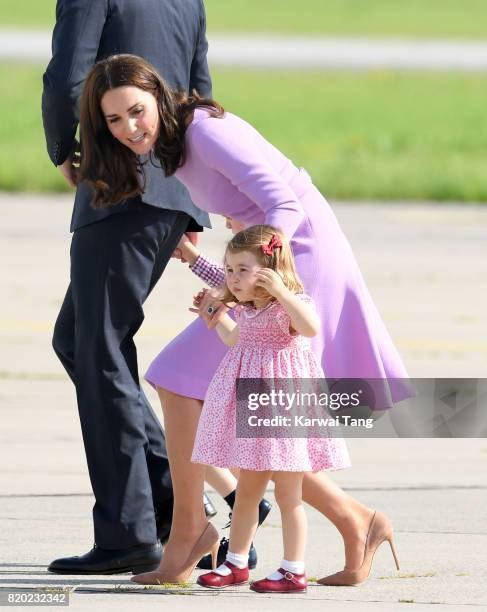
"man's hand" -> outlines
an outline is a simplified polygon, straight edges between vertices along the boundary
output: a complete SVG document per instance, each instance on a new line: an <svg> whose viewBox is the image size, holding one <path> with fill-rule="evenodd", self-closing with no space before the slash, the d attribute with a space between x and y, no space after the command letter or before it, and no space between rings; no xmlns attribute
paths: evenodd
<svg viewBox="0 0 487 612"><path fill-rule="evenodd" d="M78 178L80 159L80 147L79 143L75 140L75 144L71 153L63 163L57 167L63 176L70 187L75 188L77 184Z"/></svg>
<svg viewBox="0 0 487 612"><path fill-rule="evenodd" d="M184 263L189 262L190 266L195 262L199 255L199 250L195 247L193 242L188 234L183 234L178 244L171 257L178 259ZM196 234L196 232L189 232L192 234Z"/></svg>
<svg viewBox="0 0 487 612"><path fill-rule="evenodd" d="M191 231L189 232L185 232L186 235L194 246L196 247L197 243L198 243L199 237L201 232L195 232Z"/></svg>

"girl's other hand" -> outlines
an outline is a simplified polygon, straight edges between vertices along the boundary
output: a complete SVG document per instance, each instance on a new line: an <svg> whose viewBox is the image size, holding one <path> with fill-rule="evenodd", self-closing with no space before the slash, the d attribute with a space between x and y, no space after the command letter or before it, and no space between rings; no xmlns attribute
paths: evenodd
<svg viewBox="0 0 487 612"><path fill-rule="evenodd" d="M189 311L196 313L199 313L199 307L204 296L209 290L205 288L202 288L197 294L193 296L193 308L189 308Z"/></svg>
<svg viewBox="0 0 487 612"><path fill-rule="evenodd" d="M284 293L288 291L280 275L270 268L262 268L255 273L256 279L256 286L263 288L271 295L278 298Z"/></svg>
<svg viewBox="0 0 487 612"><path fill-rule="evenodd" d="M199 305L198 312L199 316L206 322L208 329L214 329L223 315L227 313L229 309L219 298L220 294L218 290L205 290L205 293L202 298Z"/></svg>

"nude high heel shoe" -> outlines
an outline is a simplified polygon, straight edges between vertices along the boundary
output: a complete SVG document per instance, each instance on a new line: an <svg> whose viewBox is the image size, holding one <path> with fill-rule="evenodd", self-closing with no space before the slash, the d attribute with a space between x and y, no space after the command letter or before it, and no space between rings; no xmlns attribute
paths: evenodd
<svg viewBox="0 0 487 612"><path fill-rule="evenodd" d="M343 570L320 579L317 582L322 585L333 586L353 586L364 582L369 576L374 555L379 546L385 541L388 541L394 558L397 570L400 570L399 562L394 542L392 525L387 517L383 513L375 511L370 524L366 540L362 565L357 569L352 570L345 568Z"/></svg>
<svg viewBox="0 0 487 612"><path fill-rule="evenodd" d="M212 569L216 568L219 543L219 536L218 532L213 525L209 522L191 550L186 561L177 571L166 573L162 573L157 570L137 575L132 577L130 581L140 584L159 584L170 583L172 584L185 583L192 573L201 557L209 553L211 554L212 562Z"/></svg>

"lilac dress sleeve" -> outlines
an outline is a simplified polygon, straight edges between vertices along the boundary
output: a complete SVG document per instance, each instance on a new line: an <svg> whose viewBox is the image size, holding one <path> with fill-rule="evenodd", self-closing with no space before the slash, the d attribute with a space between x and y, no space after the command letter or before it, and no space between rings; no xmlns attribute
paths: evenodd
<svg viewBox="0 0 487 612"><path fill-rule="evenodd" d="M189 268L191 271L207 284L212 287L219 287L224 283L225 275L223 265L217 263L212 261L200 254Z"/></svg>
<svg viewBox="0 0 487 612"><path fill-rule="evenodd" d="M241 126L230 129L224 120L211 118L199 122L193 133L192 146L204 163L227 178L233 186L255 203L265 213L265 223L281 229L290 240L305 216L302 206L294 192L282 176L270 164L253 137L254 131Z"/></svg>

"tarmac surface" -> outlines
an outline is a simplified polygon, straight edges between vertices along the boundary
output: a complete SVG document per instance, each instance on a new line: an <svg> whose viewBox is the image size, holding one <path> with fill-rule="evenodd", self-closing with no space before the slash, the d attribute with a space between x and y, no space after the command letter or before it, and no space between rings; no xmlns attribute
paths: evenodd
<svg viewBox="0 0 487 612"><path fill-rule="evenodd" d="M79 610L147 610L162 606L184 611L197 605L199 612L222 610L347 610L487 610L487 441L483 439L349 439L353 468L332 474L334 479L360 500L387 513L393 522L401 568L397 572L387 545L378 550L369 580L358 588L323 587L311 582L307 595L258 595L242 587L211 593L192 584L185 589L143 588L129 582L130 576L56 576L45 571L52 558L86 552L93 544L91 510L93 503L80 432L74 391L50 347L51 329L68 284L71 196L1 195L0 256L3 280L0 289L0 420L0 606L9 592L44 593L53 586L70 589L70 607ZM332 205L353 248L371 293L412 377L482 377L486 374L487 339L485 238L487 226L487 207L478 205L339 203ZM146 303L146 319L137 337L141 375L157 352L194 317L186 309L201 283L179 262L173 261ZM311 578L320 577L343 567L342 541L333 526L314 510L308 508L309 532L306 567ZM255 539L260 561L252 578L260 578L276 568L281 558L280 516L275 506ZM214 218L214 230L203 233L201 249L218 260L228 236L221 219ZM219 511L214 524L222 528L228 517L222 501L215 492L208 492ZM159 415L160 411L154 391L144 383L144 388Z"/></svg>
<svg viewBox="0 0 487 612"><path fill-rule="evenodd" d="M256 68L309 69L384 69L485 71L487 67L487 43L481 40L465 41L443 40L418 40L403 38L387 38L303 36L283 36L263 34L210 34L208 58L211 67L239 66ZM11 28L0 28L0 59L30 61L47 63L51 56L51 32L46 30L23 30Z"/></svg>

